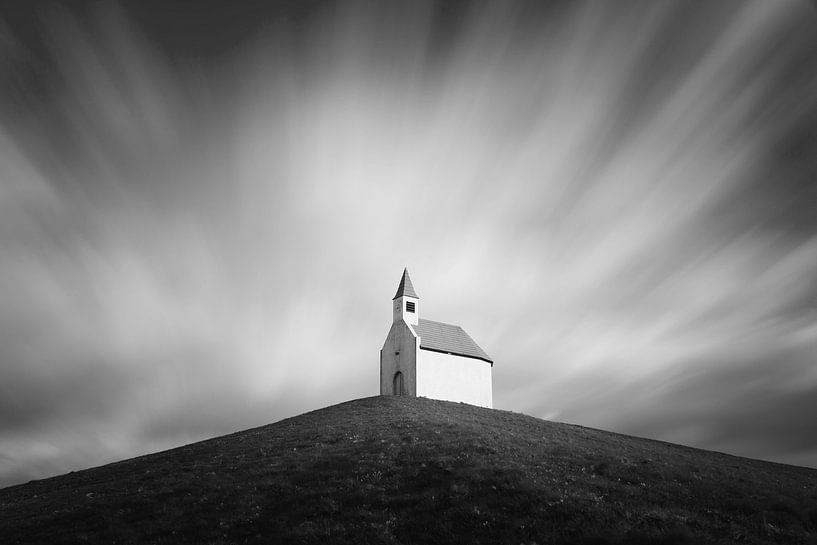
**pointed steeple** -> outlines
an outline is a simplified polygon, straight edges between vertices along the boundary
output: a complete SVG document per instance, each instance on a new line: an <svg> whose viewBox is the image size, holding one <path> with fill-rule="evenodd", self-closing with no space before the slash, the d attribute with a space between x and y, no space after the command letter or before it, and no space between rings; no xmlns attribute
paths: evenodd
<svg viewBox="0 0 817 545"><path fill-rule="evenodd" d="M414 290L407 268L405 268L399 285L396 294L393 298L394 300L400 297L410 297L414 298L419 299L419 297Z"/></svg>

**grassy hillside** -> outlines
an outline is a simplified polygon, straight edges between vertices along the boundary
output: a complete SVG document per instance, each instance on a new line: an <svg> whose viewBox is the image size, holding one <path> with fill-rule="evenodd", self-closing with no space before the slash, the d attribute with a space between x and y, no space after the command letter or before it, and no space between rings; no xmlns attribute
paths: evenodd
<svg viewBox="0 0 817 545"><path fill-rule="evenodd" d="M588 543L817 543L817 470L762 462L532 418L524 415L426 399L373 397L333 406L269 425L151 455L0 490L0 543Z"/></svg>

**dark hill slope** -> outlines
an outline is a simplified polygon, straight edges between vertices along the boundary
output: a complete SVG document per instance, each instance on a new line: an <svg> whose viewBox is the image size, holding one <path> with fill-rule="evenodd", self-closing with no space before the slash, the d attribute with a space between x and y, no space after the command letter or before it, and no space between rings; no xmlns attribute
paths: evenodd
<svg viewBox="0 0 817 545"><path fill-rule="evenodd" d="M547 421L513 413L425 399L373 397L337 405L265 426L155 454L0 490L0 543L600 543L817 543L817 472L813 470L758 461Z"/></svg>

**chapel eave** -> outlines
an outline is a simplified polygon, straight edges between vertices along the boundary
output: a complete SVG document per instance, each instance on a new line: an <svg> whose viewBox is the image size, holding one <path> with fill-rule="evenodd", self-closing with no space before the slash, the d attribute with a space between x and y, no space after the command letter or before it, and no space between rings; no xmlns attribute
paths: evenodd
<svg viewBox="0 0 817 545"><path fill-rule="evenodd" d="M489 363L492 368L494 363L492 360L482 357L473 355L454 352L448 351L444 349L440 349L422 346L422 343L419 348L422 350L461 357L483 361Z"/></svg>

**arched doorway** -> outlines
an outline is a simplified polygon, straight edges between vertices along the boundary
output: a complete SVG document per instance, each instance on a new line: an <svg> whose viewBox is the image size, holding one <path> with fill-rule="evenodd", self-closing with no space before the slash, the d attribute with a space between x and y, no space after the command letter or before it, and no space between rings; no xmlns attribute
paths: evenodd
<svg viewBox="0 0 817 545"><path fill-rule="evenodd" d="M395 373L393 380L393 395L401 396L405 395L403 374L399 371Z"/></svg>

